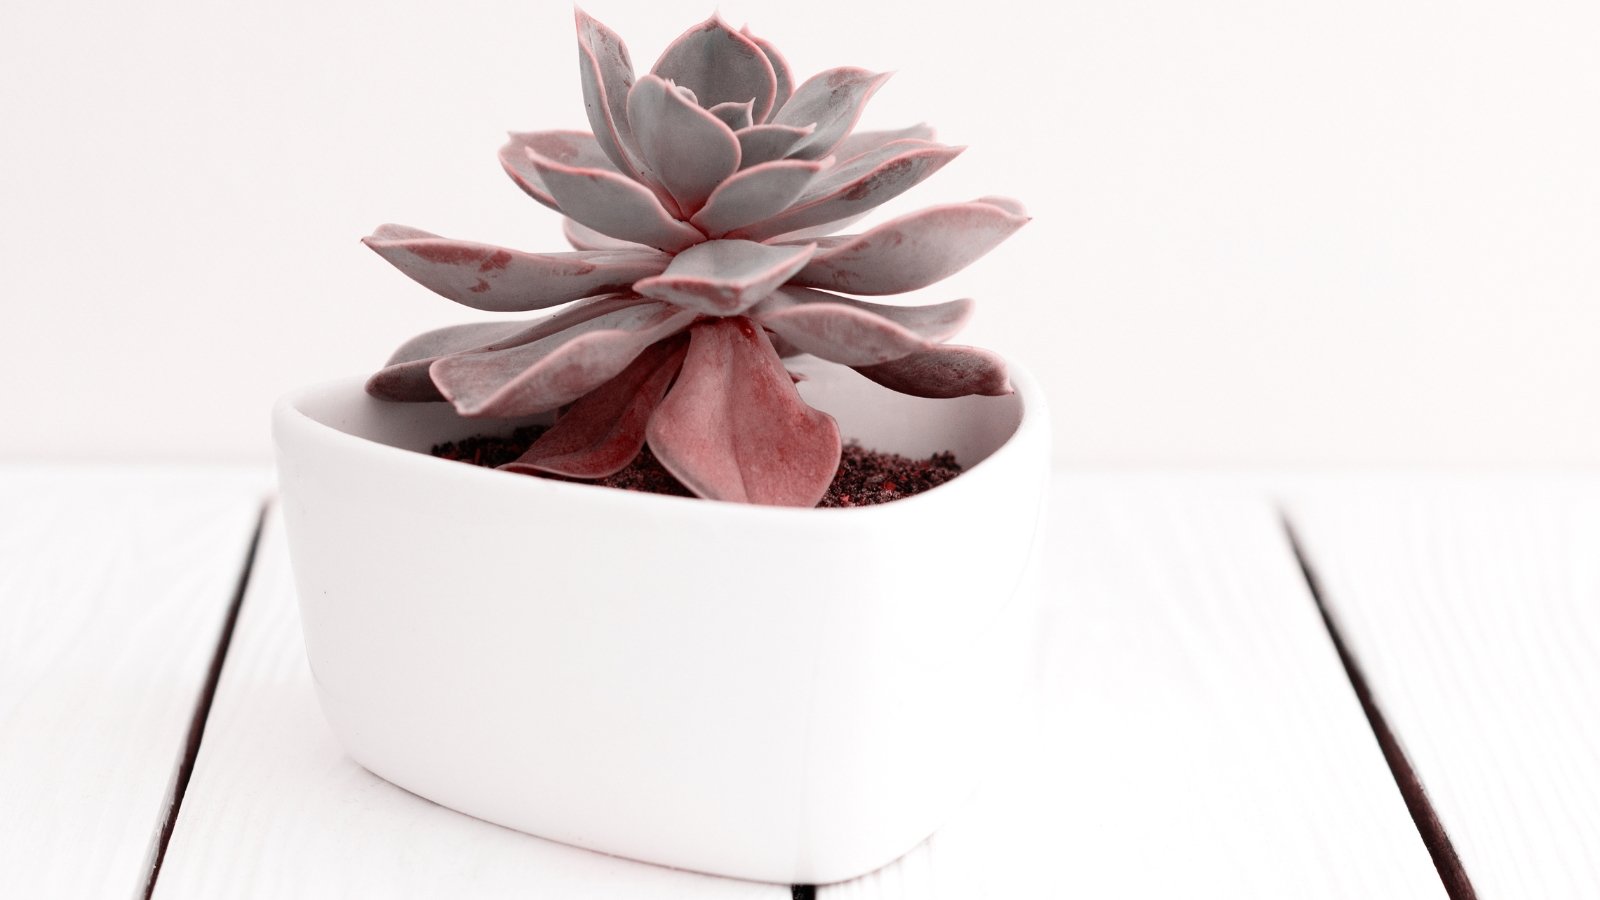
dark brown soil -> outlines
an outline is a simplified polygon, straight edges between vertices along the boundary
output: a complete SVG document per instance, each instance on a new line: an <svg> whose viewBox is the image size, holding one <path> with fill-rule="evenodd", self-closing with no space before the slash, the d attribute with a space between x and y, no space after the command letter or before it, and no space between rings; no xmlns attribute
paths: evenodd
<svg viewBox="0 0 1600 900"><path fill-rule="evenodd" d="M924 461L893 454L868 450L853 442L844 446L839 471L819 507L850 507L874 505L908 497L949 481L962 472L952 453L937 453ZM431 450L434 456L492 468L517 459L545 430L542 426L526 426L505 437L480 435L438 445ZM647 445L630 465L618 473L592 483L620 489L679 496L692 496L691 492L659 463ZM581 481L554 475L538 475L556 480Z"/></svg>

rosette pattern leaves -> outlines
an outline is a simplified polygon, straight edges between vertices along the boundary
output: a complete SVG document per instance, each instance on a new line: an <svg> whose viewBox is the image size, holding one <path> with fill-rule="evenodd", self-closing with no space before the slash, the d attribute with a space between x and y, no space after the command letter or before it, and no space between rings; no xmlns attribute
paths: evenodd
<svg viewBox="0 0 1600 900"><path fill-rule="evenodd" d="M702 498L761 504L814 506L830 484L842 451L837 425L802 399L784 359L804 352L846 366L891 389L927 398L1009 393L1003 360L988 351L946 344L972 312L968 299L923 306L889 305L855 298L902 293L931 285L974 262L1029 221L1020 203L996 196L930 207L853 234L834 234L935 173L964 149L939 143L926 125L887 131L856 131L863 110L888 75L841 66L798 81L774 45L713 16L685 32L640 76L620 35L580 10L576 14L580 84L591 131L514 132L498 154L504 171L529 197L561 214L571 251L540 253L448 238L406 226L382 225L364 242L403 273L448 300L494 312L552 311L527 323L477 323L440 329L407 341L368 382L369 394L397 402L449 401L464 416L513 417L558 410L557 423L506 469L594 479L625 468L647 443L665 467Z"/></svg>

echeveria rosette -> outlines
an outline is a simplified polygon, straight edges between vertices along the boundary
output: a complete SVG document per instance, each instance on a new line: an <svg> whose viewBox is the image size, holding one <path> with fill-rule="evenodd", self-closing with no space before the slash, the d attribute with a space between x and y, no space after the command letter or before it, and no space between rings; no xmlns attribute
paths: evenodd
<svg viewBox="0 0 1600 900"><path fill-rule="evenodd" d="M571 252L532 253L446 238L404 226L384 225L364 242L407 275L458 304L498 312L562 308L532 322L469 324L431 331L403 345L367 385L375 397L398 401L450 401L463 416L508 418L560 409L557 423L506 469L598 479L622 469L648 444L664 466L701 497L763 504L814 506L824 494L840 462L840 437L834 419L804 403L782 358L804 353L847 366L896 391L928 398L1010 393L1003 361L981 349L945 344L972 312L969 299L927 306L891 306L849 297L895 294L931 285L984 255L1029 220L1015 201L991 197L922 209L855 235L830 234L930 176L962 150L935 142L928 127L852 133L863 107L887 76L844 66L797 83L772 45L713 16L676 39L646 76L636 77L622 38L580 10L577 14L580 73L592 131L515 132L499 154L504 169L528 195L563 214Z"/></svg>

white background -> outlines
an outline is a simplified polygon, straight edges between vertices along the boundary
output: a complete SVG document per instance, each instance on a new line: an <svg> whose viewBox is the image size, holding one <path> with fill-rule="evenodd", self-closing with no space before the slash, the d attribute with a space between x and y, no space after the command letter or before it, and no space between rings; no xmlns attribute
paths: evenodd
<svg viewBox="0 0 1600 900"><path fill-rule="evenodd" d="M722 14L777 42L801 76L843 63L899 72L868 109L867 128L933 121L943 139L972 149L885 212L990 194L1019 196L1037 217L1020 235L924 298L977 297L979 316L963 341L994 347L1042 377L1054 405L1058 459L1074 463L1277 464L1326 463L1597 464L1600 448L1600 3L1586 2L1179 2L918 4L831 0L777 4L727 1ZM0 458L268 460L267 412L276 394L303 383L372 370L411 333L476 316L411 283L356 242L382 221L532 250L561 250L556 216L520 194L494 158L505 131L584 126L569 5L559 2L353 2L32 4L6 0L0 26L0 369ZM591 0L586 8L625 35L642 70L676 34L709 14L708 2Z"/></svg>

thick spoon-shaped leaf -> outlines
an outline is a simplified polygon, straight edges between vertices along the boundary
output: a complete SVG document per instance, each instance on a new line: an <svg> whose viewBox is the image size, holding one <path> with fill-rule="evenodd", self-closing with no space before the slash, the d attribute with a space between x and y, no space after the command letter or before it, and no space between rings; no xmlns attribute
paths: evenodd
<svg viewBox="0 0 1600 900"><path fill-rule="evenodd" d="M767 57L775 76L775 89L773 106L765 119L757 119L756 122L768 121L779 111L794 92L794 80L786 60L776 48L769 42L752 34L746 26L739 32L758 47Z"/></svg>
<svg viewBox="0 0 1600 900"><path fill-rule="evenodd" d="M663 272L672 257L653 250L534 254L479 243L453 240L402 226L384 225L362 242L418 283L451 300L476 309L505 312L539 309L629 287L636 280Z"/></svg>
<svg viewBox="0 0 1600 900"><path fill-rule="evenodd" d="M665 80L655 75L646 75L636 83L629 95L627 108L641 160L653 177L670 193L685 216L693 214L720 183L739 168L740 145L729 126L685 96Z"/></svg>
<svg viewBox="0 0 1600 900"><path fill-rule="evenodd" d="M702 106L709 108L725 102L753 101L753 118L758 122L766 120L774 104L776 80L772 65L765 54L754 42L729 28L718 15L685 32L667 48L650 72L692 90Z"/></svg>
<svg viewBox="0 0 1600 900"><path fill-rule="evenodd" d="M769 124L759 124L737 131L736 135L741 147L741 167L750 168L766 162L785 158L815 131L814 124L801 127Z"/></svg>
<svg viewBox="0 0 1600 900"><path fill-rule="evenodd" d="M773 124L796 126L811 124L816 126L814 133L790 153L796 158L818 158L828 155L857 122L866 103L890 76L852 67L841 67L819 73L800 85L790 99L771 120Z"/></svg>
<svg viewBox="0 0 1600 900"><path fill-rule="evenodd" d="M957 272L984 255L1030 220L986 200L927 208L895 219L862 233L828 241L792 281L798 285L830 289L861 295L879 295L900 293L931 285Z"/></svg>
<svg viewBox="0 0 1600 900"><path fill-rule="evenodd" d="M1013 393L1003 360L991 352L971 347L955 345L942 345L903 358L872 366L855 367L857 371L874 381L893 390L915 396L944 399L972 395L1000 396Z"/></svg>
<svg viewBox="0 0 1600 900"><path fill-rule="evenodd" d="M435 358L445 355L479 349L498 344L521 334L531 323L524 321L500 321L496 322L476 322L447 326L425 332L406 341L390 355L386 365L390 365ZM635 303L646 301L636 298Z"/></svg>
<svg viewBox="0 0 1600 900"><path fill-rule="evenodd" d="M914 186L940 169L964 149L912 140L895 142L831 169L817 178L804 196L786 211L757 224L732 231L729 237L760 241L865 213Z"/></svg>
<svg viewBox="0 0 1600 900"><path fill-rule="evenodd" d="M749 316L784 339L789 345L827 360L851 366L867 366L887 362L932 348L936 342L955 333L970 315L972 301L964 300L924 307L897 307L866 303L817 291L784 287L750 310Z"/></svg>
<svg viewBox="0 0 1600 900"><path fill-rule="evenodd" d="M571 246L578 250L626 250L643 251L652 249L640 244L621 240L605 235L569 218L563 217L563 234Z"/></svg>
<svg viewBox="0 0 1600 900"><path fill-rule="evenodd" d="M817 160L776 160L735 173L717 188L691 222L712 238L718 238L735 229L754 224L783 211L800 197L816 176L831 164L831 159Z"/></svg>
<svg viewBox="0 0 1600 900"><path fill-rule="evenodd" d="M768 339L780 357L787 358L800 355L804 352L791 344L779 335L769 332ZM804 379L797 379L797 382Z"/></svg>
<svg viewBox="0 0 1600 900"><path fill-rule="evenodd" d="M886 319L843 304L815 304L760 319L761 324L786 339L790 345L820 358L850 366L873 365L899 359L929 348L934 345Z"/></svg>
<svg viewBox="0 0 1600 900"><path fill-rule="evenodd" d="M585 132L559 130L521 133L511 132L509 141L499 150L499 158L505 171L521 189L539 202L553 209L559 209L545 184L543 175L533 165L533 156L541 156L559 163L577 168L617 171L612 162L596 141L595 136Z"/></svg>
<svg viewBox="0 0 1600 900"><path fill-rule="evenodd" d="M444 400L427 374L427 367L435 358L453 353L477 349L516 334L526 326L524 322L485 322L455 325L429 331L410 339L395 351L384 368L369 378L365 388L368 394L379 399L400 402L417 402Z"/></svg>
<svg viewBox="0 0 1600 900"><path fill-rule="evenodd" d="M626 111L626 101L634 80L633 66L625 43L619 35L579 9L574 9L579 50L579 67L587 114L598 145L620 171L635 175L640 174L631 156L632 139Z"/></svg>
<svg viewBox="0 0 1600 900"><path fill-rule="evenodd" d="M700 322L691 329L690 347L679 378L648 424L647 439L654 454L672 474L701 497L756 504L813 507L821 500L837 471L841 449L838 427L833 418L806 405L762 329L744 317L731 317Z"/></svg>
<svg viewBox="0 0 1600 900"><path fill-rule="evenodd" d="M738 102L731 101L715 105L707 111L735 131L753 126L753 101Z"/></svg>
<svg viewBox="0 0 1600 900"><path fill-rule="evenodd" d="M880 148L895 141L912 139L932 142L935 138L935 131L932 126L922 123L900 129L853 132L842 139L834 149L834 156L842 161L848 161L860 155Z"/></svg>
<svg viewBox="0 0 1600 900"><path fill-rule="evenodd" d="M657 302L632 306L602 315L535 342L502 350L460 354L438 358L430 368L431 377L461 415L475 417L513 417L551 410L575 400L617 375L646 347L685 328L696 315Z"/></svg>
<svg viewBox="0 0 1600 900"><path fill-rule="evenodd" d="M875 303L818 290L786 284L747 313L754 318L764 318L794 311L804 307L843 305L886 319L927 341L941 342L957 334L970 318L974 305L971 299L960 299L934 304L905 306Z"/></svg>
<svg viewBox="0 0 1600 900"><path fill-rule="evenodd" d="M647 187L613 171L567 166L528 149L528 156L560 212L606 235L674 253L703 240L704 235L691 226L671 216Z"/></svg>
<svg viewBox="0 0 1600 900"><path fill-rule="evenodd" d="M979 198L976 202L983 203L998 207L1016 216L1028 217L1025 207L1021 202L1015 199L1006 197L989 195Z"/></svg>
<svg viewBox="0 0 1600 900"><path fill-rule="evenodd" d="M527 322L470 323L427 332L405 343L392 355L385 368L372 376L366 386L368 393L380 399L409 402L440 401L445 399L428 372L434 361L448 355L466 352L499 350L527 344L556 334L594 318L629 307L651 302L634 294L622 294L580 301L552 314Z"/></svg>
<svg viewBox="0 0 1600 900"><path fill-rule="evenodd" d="M843 236L834 233L840 230L849 227L870 215L871 209L839 220L784 233L767 240L768 243L778 242L787 243L818 241L819 247L826 246L831 242L836 244Z"/></svg>
<svg viewBox="0 0 1600 900"><path fill-rule="evenodd" d="M862 179L882 171L885 164L893 163L907 155L931 151L952 151L957 154L965 149L917 139L903 139L891 142L875 149L841 162L831 169L827 177L816 181L802 201L807 203L826 198L844 188L857 187Z"/></svg>
<svg viewBox="0 0 1600 900"><path fill-rule="evenodd" d="M687 349L687 335L678 335L651 345L618 375L576 401L560 417L555 425L538 438L520 458L499 468L522 472L547 472L578 478L599 479L624 469L643 448L648 421L680 369Z"/></svg>
<svg viewBox="0 0 1600 900"><path fill-rule="evenodd" d="M815 247L809 245L773 247L743 240L712 240L695 246L677 255L662 274L641 280L632 288L641 295L709 315L733 315L763 299L805 265Z"/></svg>

